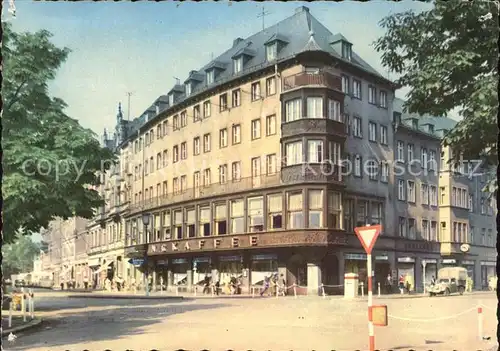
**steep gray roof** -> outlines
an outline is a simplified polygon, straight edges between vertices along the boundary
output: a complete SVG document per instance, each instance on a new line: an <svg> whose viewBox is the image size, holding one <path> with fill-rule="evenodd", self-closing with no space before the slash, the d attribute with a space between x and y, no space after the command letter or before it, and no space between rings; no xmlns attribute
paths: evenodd
<svg viewBox="0 0 500 351"><path fill-rule="evenodd" d="M208 89L236 78L275 64L276 62L267 62L266 55L266 44L278 39L285 44L278 53L277 62L285 60L305 51L323 51L340 60L347 61L342 58L341 53L334 49L331 44L335 41L348 40L340 33L334 35L310 13L307 7L302 6L297 9L295 14L245 39L239 41L229 49L196 71L191 71L190 76L195 76L202 80L192 88L190 97ZM385 80L387 80L363 60L353 51L350 63L355 66L367 72ZM233 74L232 58L243 51L250 54L242 71L237 74ZM207 87L205 71L215 68L221 69L213 84ZM181 93L176 100L176 104L186 99L184 85L175 85L169 92L176 91ZM139 127L144 123L140 118L130 124L130 128ZM314 36L310 35L313 30Z"/></svg>

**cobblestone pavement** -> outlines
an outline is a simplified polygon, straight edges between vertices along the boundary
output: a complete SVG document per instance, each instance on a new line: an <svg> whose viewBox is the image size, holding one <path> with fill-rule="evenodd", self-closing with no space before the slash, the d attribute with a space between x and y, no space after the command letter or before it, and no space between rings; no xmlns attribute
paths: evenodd
<svg viewBox="0 0 500 351"><path fill-rule="evenodd" d="M207 349L216 350L366 350L368 345L366 300L349 301L337 298L303 297L269 298L207 298L177 302L134 300L105 300L105 305L94 299L83 302L78 299L71 299L75 305L59 311L48 311L46 325L34 332L19 333L16 343L3 345L6 350L80 350L84 349L141 350ZM379 303L386 304L390 315L388 327L376 327L376 348L383 350L488 350L496 346L496 294L489 294L410 299L379 299ZM484 304L484 337L490 336L490 340L478 340L478 303Z"/></svg>

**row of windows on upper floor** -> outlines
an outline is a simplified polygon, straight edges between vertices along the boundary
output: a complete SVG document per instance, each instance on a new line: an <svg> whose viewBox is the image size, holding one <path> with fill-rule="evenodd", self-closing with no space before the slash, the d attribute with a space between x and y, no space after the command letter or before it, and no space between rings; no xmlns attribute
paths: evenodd
<svg viewBox="0 0 500 351"><path fill-rule="evenodd" d="M193 124L211 116L211 105L218 106L220 112L241 106L242 100L242 93L249 93L239 88L231 91L231 106L229 103L229 93L224 93L219 95L219 104L213 104L210 99L198 105L193 106L193 112L192 116ZM186 110L172 117L172 125L169 124L169 119L159 123L156 127L156 141L169 134L171 127L175 131L188 126L188 114ZM250 94L252 102L265 99L261 92L261 81L252 82ZM276 94L276 77L274 76L265 79L265 96L269 97ZM145 133L144 140L144 146L147 147L154 143L155 139L155 132L153 127L151 130ZM142 137L134 141L134 152L136 153L142 150L143 144Z"/></svg>
<svg viewBox="0 0 500 351"><path fill-rule="evenodd" d="M349 77L348 75L342 74L341 78L342 82L342 92L347 95L351 96L353 98L361 100L363 99L362 88L362 84L361 80ZM379 107L387 109L388 107L388 94L386 90L378 89L372 84L368 84L368 103Z"/></svg>
<svg viewBox="0 0 500 351"><path fill-rule="evenodd" d="M410 143L407 143L407 158L405 161L405 142L397 140L396 161L402 163L407 161L409 164L413 164L420 163L422 168L427 168L427 167L431 170L435 170L439 169L437 164L436 151L434 150L428 150L427 148L423 147L420 148L420 160L416 153L414 144Z"/></svg>

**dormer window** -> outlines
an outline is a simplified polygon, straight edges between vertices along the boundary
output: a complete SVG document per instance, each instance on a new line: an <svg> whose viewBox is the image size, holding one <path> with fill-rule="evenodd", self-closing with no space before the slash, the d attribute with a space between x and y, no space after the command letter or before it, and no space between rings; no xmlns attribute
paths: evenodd
<svg viewBox="0 0 500 351"><path fill-rule="evenodd" d="M266 46L266 55L267 61L272 61L276 59L277 57L277 42L275 42Z"/></svg>
<svg viewBox="0 0 500 351"><path fill-rule="evenodd" d="M209 71L206 74L207 85L213 84L215 80L215 72L213 69Z"/></svg>
<svg viewBox="0 0 500 351"><path fill-rule="evenodd" d="M351 61L352 57L352 45L349 43L343 41L342 44L342 57L347 60Z"/></svg>
<svg viewBox="0 0 500 351"><path fill-rule="evenodd" d="M243 67L243 56L239 56L238 58L233 59L233 66L234 72L235 74L241 72Z"/></svg>
<svg viewBox="0 0 500 351"><path fill-rule="evenodd" d="M156 115L158 115L160 111L160 107L159 104L156 104L155 107Z"/></svg>
<svg viewBox="0 0 500 351"><path fill-rule="evenodd" d="M185 87L186 91L185 89L186 96L190 96L192 92L192 83L187 83Z"/></svg>
<svg viewBox="0 0 500 351"><path fill-rule="evenodd" d="M428 132L432 134L433 132L434 134L434 126L430 124L428 126Z"/></svg>
<svg viewBox="0 0 500 351"><path fill-rule="evenodd" d="M174 98L173 94L170 94L168 97L169 101L169 105L170 107L174 105Z"/></svg>

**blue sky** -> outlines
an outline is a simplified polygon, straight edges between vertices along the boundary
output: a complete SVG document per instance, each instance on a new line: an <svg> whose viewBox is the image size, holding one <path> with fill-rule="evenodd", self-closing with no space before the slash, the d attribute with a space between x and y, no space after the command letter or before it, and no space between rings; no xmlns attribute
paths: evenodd
<svg viewBox="0 0 500 351"><path fill-rule="evenodd" d="M169 91L175 83L175 77L185 80L190 70L198 69L210 61L212 53L215 57L229 48L236 37L245 38L262 29L262 19L257 17L262 8L262 3L250 2L241 3L149 2L36 2L16 0L16 19L5 12L1 19L8 18L16 31L34 31L45 28L54 34L53 41L59 46L69 47L72 51L50 88L52 94L65 100L68 105L67 113L83 125L102 135L103 128L114 128L117 105L121 100L126 114L127 102L127 92L132 92L130 115L134 117L139 115L160 95ZM385 75L378 55L370 44L383 34L377 23L390 13L402 12L411 9L418 11L429 9L431 4L418 2L390 2L374 1L363 3L343 1L338 3L334 2L265 2L265 11L271 12L265 17L265 24L271 25L293 14L296 7L303 5L309 7L312 14L333 33L340 32L353 43L353 49L366 61L380 72ZM4 11L8 6L8 0L4 0ZM399 96L404 97L403 91Z"/></svg>

